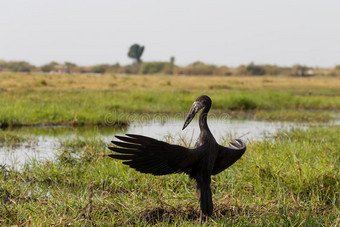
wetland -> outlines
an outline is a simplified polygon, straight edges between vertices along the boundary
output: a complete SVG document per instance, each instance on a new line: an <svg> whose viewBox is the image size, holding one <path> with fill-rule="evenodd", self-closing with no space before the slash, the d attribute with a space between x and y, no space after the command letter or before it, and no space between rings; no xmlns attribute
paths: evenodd
<svg viewBox="0 0 340 227"><path fill-rule="evenodd" d="M214 215L206 225L231 225L242 226L257 225L286 226L339 226L340 156L340 132L339 121L340 99L340 79L332 77L296 78L286 77L223 77L209 76L195 77L173 76L128 76L106 75L102 76L34 74L0 74L0 182L0 225L73 225L77 226L92 225L146 225L195 226L199 221L199 204L194 194L195 185L185 174L156 177L139 173L104 155L109 152L107 146L116 134L133 133L146 135L161 140L186 146L193 146L198 133L197 120L185 130L181 130L185 115L194 99L203 93L209 95L213 101L212 112L208 122L217 141L224 144L235 138L243 138L247 144L247 151L237 163L212 179L214 208Z"/></svg>

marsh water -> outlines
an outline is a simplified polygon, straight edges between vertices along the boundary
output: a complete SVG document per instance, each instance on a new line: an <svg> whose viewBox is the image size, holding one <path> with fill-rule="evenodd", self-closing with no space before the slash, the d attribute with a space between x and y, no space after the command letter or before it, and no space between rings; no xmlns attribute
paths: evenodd
<svg viewBox="0 0 340 227"><path fill-rule="evenodd" d="M136 121L123 129L118 129L107 127L102 128L98 127L82 127L78 128L66 127L32 127L12 129L6 129L15 134L28 138L19 144L5 145L0 146L0 165L15 168L19 168L32 160L45 161L53 161L56 154L60 151L62 142L66 140L79 139L98 139L103 141L103 147L106 147L114 137L115 133L121 135L126 133L139 134L152 137L161 140L173 143L183 144L184 140L186 145L193 146L198 135L199 131L197 120L194 120L185 130L181 130L183 125L184 119L172 118L165 120L158 119L145 121ZM279 132L283 130L290 130L294 128L306 128L311 126L309 125L296 123L243 120L214 119L209 119L209 126L218 143L228 141L234 138L241 138L248 143L255 140L261 140L267 138L271 138Z"/></svg>

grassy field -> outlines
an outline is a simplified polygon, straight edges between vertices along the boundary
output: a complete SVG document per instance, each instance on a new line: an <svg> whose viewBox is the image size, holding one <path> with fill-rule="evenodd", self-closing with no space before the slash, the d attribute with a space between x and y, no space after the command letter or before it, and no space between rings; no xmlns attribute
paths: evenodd
<svg viewBox="0 0 340 227"><path fill-rule="evenodd" d="M173 115L180 113L184 114L199 95L204 94L210 95L214 101L212 110L216 113L225 113L234 118L251 118L255 119L318 122L325 122L338 117L337 112L340 108L340 82L338 78L323 77L309 78L259 77L215 77L211 76L199 77L167 76L108 76L63 75L14 74L0 74L0 127L15 126L46 125L106 125L125 126L129 121L129 113L146 114L169 113Z"/></svg>
<svg viewBox="0 0 340 227"><path fill-rule="evenodd" d="M170 76L112 76L13 74L0 74L0 127L47 125L73 125L124 126L135 119L150 118L159 114L174 116L184 116L197 96L204 94L211 96L213 103L211 115L226 114L232 118L238 118L316 122L325 122L339 118L340 102L340 79L331 77L299 78L273 77L192 77ZM86 226L123 226L144 225L196 226L199 222L199 205L194 183L185 175L172 175L156 177L139 173L104 155L108 152L106 141L101 140L97 132L79 128L67 128L73 136L61 142L56 160L39 162L33 159L19 170L0 164L0 226L61 226L65 225ZM227 170L214 177L212 183L214 207L214 214L207 224L213 226L250 226L340 226L340 220L340 142L340 126L317 127L284 132L263 141L254 141L248 144L246 152L242 159ZM24 127L16 130L0 130L0 147L12 148L28 141L34 144L34 135L40 135L38 128ZM64 129L55 128L49 135L61 133ZM115 133L111 126L108 133Z"/></svg>
<svg viewBox="0 0 340 227"><path fill-rule="evenodd" d="M102 140L94 139L89 135L88 139L74 138L61 143L56 161L32 162L24 167L21 171L0 167L0 225L37 226L73 225L78 226L91 225L122 226L133 225L142 226L149 225L194 226L198 224L199 210L198 199L195 194L195 184L185 175L172 175L157 177L141 174L102 154L108 151ZM280 133L272 139L251 143L242 159L227 170L214 177L212 183L214 207L214 214L207 224L215 226L227 225L244 226L254 225L279 226L338 226L340 221L339 217L340 193L340 165L339 146L340 130L339 126L329 128L312 128L306 131L300 130ZM7 134L7 138L13 138ZM15 143L21 142L15 139Z"/></svg>

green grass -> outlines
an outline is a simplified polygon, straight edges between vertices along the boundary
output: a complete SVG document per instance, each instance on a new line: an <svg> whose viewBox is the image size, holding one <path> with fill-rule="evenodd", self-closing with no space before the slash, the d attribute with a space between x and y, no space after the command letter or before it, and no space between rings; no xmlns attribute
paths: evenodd
<svg viewBox="0 0 340 227"><path fill-rule="evenodd" d="M199 208L198 199L195 195L195 185L185 174L156 177L139 173L125 166L120 162L101 155L108 152L104 142L89 135L88 139L70 139L62 142L56 162L33 162L19 171L0 167L0 225L29 225L33 226L68 225L82 226L87 225L116 225L120 226L133 225L141 226L150 225L194 226L198 224ZM270 226L335 226L339 224L340 159L339 150L340 127L318 128L320 127L307 130L297 130L290 132L282 132L274 138L249 144L245 155L229 169L214 177L212 182L214 207L214 214L207 224L218 226L225 225L247 226L251 225Z"/></svg>
<svg viewBox="0 0 340 227"><path fill-rule="evenodd" d="M33 140L34 139L28 136L18 135L17 133L0 130L0 148L3 147L11 147L20 146L22 143L27 142L32 142Z"/></svg>
<svg viewBox="0 0 340 227"><path fill-rule="evenodd" d="M0 146L13 147L32 140L31 135L59 135L67 130L72 138L61 142L56 161L32 161L20 170L0 165L0 225L29 225L33 226L50 225L120 225L150 225L195 226L198 222L199 199L195 196L195 184L185 175L173 175L157 177L138 173L116 161L101 155L108 152L105 143L98 138L99 131L88 132L75 126L124 126L130 121L168 115L185 116L193 101L201 94L208 94L213 99L212 114L227 114L234 118L315 122L325 122L337 119L340 108L340 84L337 78L308 78L218 77L132 76L120 77L104 76L100 77L60 75L1 74L0 97L0 128L12 126L61 125L73 127L44 129L23 127L4 131L0 130ZM260 142L252 142L241 160L227 170L213 178L214 214L208 224L217 226L226 225L246 226L250 225L273 226L339 226L339 193L340 169L339 146L340 127L319 128L282 132L277 137ZM118 129L108 128L107 134L114 134Z"/></svg>
<svg viewBox="0 0 340 227"><path fill-rule="evenodd" d="M317 110L319 111L301 110L260 110L252 113L252 117L256 120L270 120L274 121L281 120L279 121L301 122L316 123L316 124L329 122L334 120L338 118L340 116L334 111L323 111Z"/></svg>
<svg viewBox="0 0 340 227"><path fill-rule="evenodd" d="M171 91L146 91L142 92L138 91L92 90L45 91L37 90L27 90L20 92L18 91L12 92L0 97L0 123L1 127L14 126L53 125L65 125L80 126L87 125L116 126L125 126L131 119L131 113L141 116L146 113L169 113L174 115L180 113L184 114L188 111L192 103L198 96L202 94L202 91L183 91L179 90ZM238 117L246 116L238 113L243 112L259 114L252 116L258 119L281 120L318 121L328 121L335 118L334 110L340 110L340 98L337 96L306 96L280 91L273 91L267 90L263 91L233 90L225 92L220 90L215 91L208 91L203 93L210 95L213 101L212 111L216 113L225 113L236 112L231 116Z"/></svg>
<svg viewBox="0 0 340 227"><path fill-rule="evenodd" d="M160 114L165 113L174 115L186 113L195 99L200 95L205 94L210 95L213 101L212 111L216 113L229 114L235 118L253 118L257 119L324 122L337 118L336 111L340 110L340 83L338 78L323 77L307 78L272 77L215 77L211 76L193 77L169 76L103 76L65 75L15 74L0 74L0 97L0 128L12 126L59 125L82 126L86 125L115 126L121 127L132 121L131 114L136 118L143 118L146 113Z"/></svg>

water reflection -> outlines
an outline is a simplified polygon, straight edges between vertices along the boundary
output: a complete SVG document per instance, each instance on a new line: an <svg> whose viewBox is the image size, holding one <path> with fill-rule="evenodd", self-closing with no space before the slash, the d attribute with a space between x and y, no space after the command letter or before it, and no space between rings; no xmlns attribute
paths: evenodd
<svg viewBox="0 0 340 227"><path fill-rule="evenodd" d="M181 130L183 125L183 119L175 118L171 118L166 121L162 120L137 121L124 129L102 128L95 127L71 128L64 127L44 128L28 128L12 129L11 131L16 134L30 137L33 139L14 147L0 146L0 164L18 168L26 162L32 159L41 160L53 160L60 147L60 142L67 139L78 138L93 138L100 139L108 143L112 140L115 134L134 133L149 136L157 139L164 140L171 137L171 142L178 143L183 139L195 141L199 132L197 119L195 120L183 131ZM210 118L208 123L211 130L217 141L221 142L233 138L241 138L247 141L258 140L271 136L281 130L288 130L292 128L304 128L308 126L294 123L257 121L245 120L238 120L214 119Z"/></svg>
<svg viewBox="0 0 340 227"><path fill-rule="evenodd" d="M300 124L284 122L268 122L262 121L240 120L232 120L210 119L208 123L210 129L217 141L223 141L226 139L239 138L241 137L245 140L260 140L269 136L271 136L281 130L285 130L298 127L307 127L307 126ZM137 123L133 124L127 129L127 133L134 133L148 136L159 139L164 139L169 135L178 139L183 137L187 139L198 137L199 132L198 121L193 121L184 131L180 130L183 126L183 120L172 119L166 122L154 121L150 121L146 123Z"/></svg>

